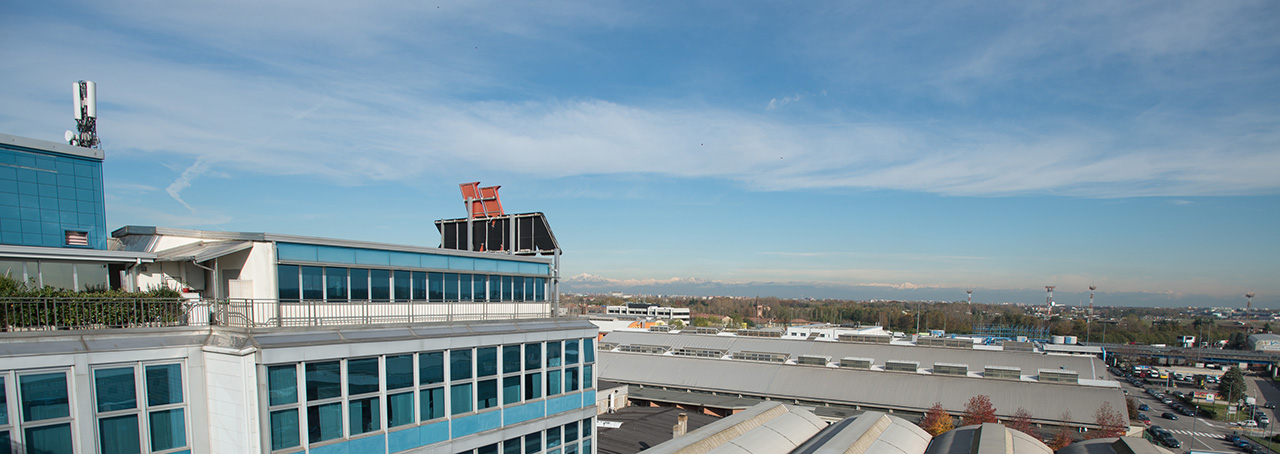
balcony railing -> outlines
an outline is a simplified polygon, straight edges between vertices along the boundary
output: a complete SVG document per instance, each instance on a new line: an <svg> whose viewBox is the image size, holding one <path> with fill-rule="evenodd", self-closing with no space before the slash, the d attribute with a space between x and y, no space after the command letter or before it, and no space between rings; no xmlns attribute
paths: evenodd
<svg viewBox="0 0 1280 454"><path fill-rule="evenodd" d="M246 328L364 325L540 318L552 316L552 303L545 301L487 302L367 301L342 302L255 300L236 299L228 300L123 299L84 298L0 298L0 331L22 331L190 326L224 326Z"/></svg>

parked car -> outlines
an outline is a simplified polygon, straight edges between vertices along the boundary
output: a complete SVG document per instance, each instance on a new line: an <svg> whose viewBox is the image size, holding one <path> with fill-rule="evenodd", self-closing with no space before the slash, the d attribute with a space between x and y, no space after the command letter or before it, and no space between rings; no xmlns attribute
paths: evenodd
<svg viewBox="0 0 1280 454"><path fill-rule="evenodd" d="M1165 412L1161 415L1166 419L1173 420L1178 420L1178 416L1173 413L1169 412Z"/></svg>
<svg viewBox="0 0 1280 454"><path fill-rule="evenodd" d="M1142 404L1137 408L1141 411L1149 411L1152 409L1146 404Z"/></svg>
<svg viewBox="0 0 1280 454"><path fill-rule="evenodd" d="M1266 402L1264 405L1264 408L1272 409L1276 408L1274 403L1270 402Z"/></svg>

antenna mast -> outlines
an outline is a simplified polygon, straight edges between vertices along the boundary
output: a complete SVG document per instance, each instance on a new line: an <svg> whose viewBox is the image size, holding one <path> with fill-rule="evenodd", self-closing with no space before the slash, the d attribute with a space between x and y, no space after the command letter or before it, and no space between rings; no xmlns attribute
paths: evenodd
<svg viewBox="0 0 1280 454"><path fill-rule="evenodd" d="M71 145L89 148L100 148L100 141L96 133L96 84L91 81L83 80L73 84L73 96L75 108L74 116L77 123L76 131L66 131L64 137Z"/></svg>
<svg viewBox="0 0 1280 454"><path fill-rule="evenodd" d="M1056 286L1050 286L1045 286L1047 292L1047 296L1046 303L1048 307L1050 316L1051 315L1054 307L1053 295L1053 291Z"/></svg>
<svg viewBox="0 0 1280 454"><path fill-rule="evenodd" d="M968 289L966 290L967 296L967 303L971 305L972 301L972 295L973 291L972 289Z"/></svg>
<svg viewBox="0 0 1280 454"><path fill-rule="evenodd" d="M1247 303L1246 312L1250 312L1251 310L1251 300L1255 295L1256 294L1252 292L1248 292L1247 294L1246 292Z"/></svg>

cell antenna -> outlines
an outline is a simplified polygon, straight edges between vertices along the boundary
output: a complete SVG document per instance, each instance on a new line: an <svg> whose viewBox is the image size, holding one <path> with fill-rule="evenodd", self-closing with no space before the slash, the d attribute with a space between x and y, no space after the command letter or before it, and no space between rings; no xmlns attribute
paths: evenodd
<svg viewBox="0 0 1280 454"><path fill-rule="evenodd" d="M1248 292L1247 294L1246 292L1247 303L1246 312L1251 311L1251 300L1255 295L1256 294L1252 292Z"/></svg>
<svg viewBox="0 0 1280 454"><path fill-rule="evenodd" d="M91 81L83 80L73 84L74 116L77 124L76 131L67 131L64 137L71 145L89 148L100 148L100 141L96 132L96 84Z"/></svg>

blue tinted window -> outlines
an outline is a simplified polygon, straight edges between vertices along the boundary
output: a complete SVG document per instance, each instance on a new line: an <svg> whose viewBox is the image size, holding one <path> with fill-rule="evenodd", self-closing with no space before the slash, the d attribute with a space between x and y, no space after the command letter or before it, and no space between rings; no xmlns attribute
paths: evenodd
<svg viewBox="0 0 1280 454"><path fill-rule="evenodd" d="M348 300L348 268L325 268L325 296L326 300L331 301L343 302Z"/></svg>
<svg viewBox="0 0 1280 454"><path fill-rule="evenodd" d="M594 423L590 417L581 421L581 431L584 438L592 435L592 431Z"/></svg>
<svg viewBox="0 0 1280 454"><path fill-rule="evenodd" d="M412 272L412 284L413 288L412 293L412 299L422 301L427 299L426 272Z"/></svg>
<svg viewBox="0 0 1280 454"><path fill-rule="evenodd" d="M495 302L501 301L502 297L501 276L490 275L488 278L488 295L489 293L488 301Z"/></svg>
<svg viewBox="0 0 1280 454"><path fill-rule="evenodd" d="M390 293L390 270L375 269L370 271L371 293L371 299L374 301L389 301L391 296Z"/></svg>
<svg viewBox="0 0 1280 454"><path fill-rule="evenodd" d="M585 389L589 389L593 387L593 379L592 375L593 371L593 365L583 365L582 388Z"/></svg>
<svg viewBox="0 0 1280 454"><path fill-rule="evenodd" d="M183 402L182 378L179 364L149 366L145 368L148 402L149 406L163 405Z"/></svg>
<svg viewBox="0 0 1280 454"><path fill-rule="evenodd" d="M547 341L546 345L547 367L554 367L561 366L561 343L558 341Z"/></svg>
<svg viewBox="0 0 1280 454"><path fill-rule="evenodd" d="M323 271L321 267L301 266L301 272L302 298L305 300L321 300L324 298L323 275Z"/></svg>
<svg viewBox="0 0 1280 454"><path fill-rule="evenodd" d="M151 446L153 450L166 450L186 446L184 409L179 408L169 410L150 412L149 417Z"/></svg>
<svg viewBox="0 0 1280 454"><path fill-rule="evenodd" d="M393 394L388 396L388 427L396 427L401 425L412 424L414 421L414 393L410 391L398 394Z"/></svg>
<svg viewBox="0 0 1280 454"><path fill-rule="evenodd" d="M278 265L278 285L279 299L286 301L295 301L300 299L299 272L299 267L295 265Z"/></svg>
<svg viewBox="0 0 1280 454"><path fill-rule="evenodd" d="M476 386L477 398L477 410L494 407L498 405L498 384L496 379L478 381Z"/></svg>
<svg viewBox="0 0 1280 454"><path fill-rule="evenodd" d="M369 294L369 270L365 269L350 269L350 298L354 301L367 301L370 299Z"/></svg>
<svg viewBox="0 0 1280 454"><path fill-rule="evenodd" d="M458 283L458 275L454 273L445 273L443 277L444 281L445 301L458 301L459 294Z"/></svg>
<svg viewBox="0 0 1280 454"><path fill-rule="evenodd" d="M288 260L312 262L318 261L317 251L315 246L286 243L277 243L277 255L279 260Z"/></svg>
<svg viewBox="0 0 1280 454"><path fill-rule="evenodd" d="M24 429L27 453L52 454L75 454L72 442L72 436L69 422L55 425ZM19 379L20 384L24 380Z"/></svg>
<svg viewBox="0 0 1280 454"><path fill-rule="evenodd" d="M454 415L465 413L472 411L472 385L468 383L451 386L451 414Z"/></svg>
<svg viewBox="0 0 1280 454"><path fill-rule="evenodd" d="M585 358L584 362L595 362L595 352L594 339L590 338L586 338L582 340L583 344L583 351Z"/></svg>
<svg viewBox="0 0 1280 454"><path fill-rule="evenodd" d="M579 427L577 421L576 421L563 425L564 433L564 437L566 442L572 442L577 441L578 437L578 431Z"/></svg>
<svg viewBox="0 0 1280 454"><path fill-rule="evenodd" d="M355 250L350 248L327 246L316 246L317 252L317 261L327 263L337 263L352 264L356 263L355 256Z"/></svg>
<svg viewBox="0 0 1280 454"><path fill-rule="evenodd" d="M0 376L0 425L6 425L9 423L7 411L7 397L4 384L4 377ZM4 446L1 442L0 446Z"/></svg>
<svg viewBox="0 0 1280 454"><path fill-rule="evenodd" d="M420 261L419 254L403 252L396 252L394 251L389 253L389 262L391 266L402 267L413 267L415 268L420 266Z"/></svg>
<svg viewBox="0 0 1280 454"><path fill-rule="evenodd" d="M445 408L444 387L438 387L421 391L421 405L420 403L421 415L420 417L422 421L445 417Z"/></svg>
<svg viewBox="0 0 1280 454"><path fill-rule="evenodd" d="M569 367L564 369L565 392L577 391L579 388L579 384L578 369L575 367Z"/></svg>
<svg viewBox="0 0 1280 454"><path fill-rule="evenodd" d="M521 439L517 437L513 439L509 439L503 442L503 447L502 454L521 454Z"/></svg>
<svg viewBox="0 0 1280 454"><path fill-rule="evenodd" d="M136 408L137 404L134 371L132 367L111 369L99 369L94 371L94 388L96 400L97 412L105 412Z"/></svg>
<svg viewBox="0 0 1280 454"><path fill-rule="evenodd" d="M512 284L512 276L502 276L501 283L501 301L513 301Z"/></svg>
<svg viewBox="0 0 1280 454"><path fill-rule="evenodd" d="M98 419L100 449L103 454L135 454L141 452L141 442L139 432L138 418L136 414L107 418Z"/></svg>
<svg viewBox="0 0 1280 454"><path fill-rule="evenodd" d="M365 398L366 399L353 400L349 403L348 408L350 435L355 435L375 431L381 429L379 416L380 412L379 398L375 397Z"/></svg>
<svg viewBox="0 0 1280 454"><path fill-rule="evenodd" d="M19 376L19 390L21 397L21 408L24 421L35 421L69 416L68 394L67 390L66 373L52 373Z"/></svg>
<svg viewBox="0 0 1280 454"><path fill-rule="evenodd" d="M356 249L356 262L360 264L380 266L390 266L390 256L388 251L383 251L364 249Z"/></svg>
<svg viewBox="0 0 1280 454"><path fill-rule="evenodd" d="M473 275L473 292L472 296L475 301L482 302L486 300L486 294L487 280L488 276L484 275Z"/></svg>
<svg viewBox="0 0 1280 454"><path fill-rule="evenodd" d="M498 367L497 360L497 347L483 347L476 349L476 361L477 377L483 377L497 374Z"/></svg>
<svg viewBox="0 0 1280 454"><path fill-rule="evenodd" d="M541 397L541 391L542 387L541 382L541 373L530 373L525 375L525 400L535 399Z"/></svg>
<svg viewBox="0 0 1280 454"><path fill-rule="evenodd" d="M280 366L268 366L269 405L277 405L293 403L297 403L297 388L296 365L284 365Z"/></svg>
<svg viewBox="0 0 1280 454"><path fill-rule="evenodd" d="M394 299L397 301L409 301L411 296L411 272L402 270L398 270L393 272L394 284Z"/></svg>
<svg viewBox="0 0 1280 454"><path fill-rule="evenodd" d="M520 276L515 276L513 283L515 294L513 298L514 300L519 301L531 300L532 296L530 291L531 283L525 281L531 281L531 279L526 279ZM529 298L525 298L527 294Z"/></svg>
<svg viewBox="0 0 1280 454"><path fill-rule="evenodd" d="M525 370L539 369L543 367L542 360L542 352L543 348L541 343L532 343L524 345Z"/></svg>
<svg viewBox="0 0 1280 454"><path fill-rule="evenodd" d="M542 441L541 432L525 435L525 451L528 453L535 453L542 450Z"/></svg>
<svg viewBox="0 0 1280 454"><path fill-rule="evenodd" d="M297 409L289 409L271 412L270 416L271 446L272 450L275 450L298 446L300 442L299 437L299 423Z"/></svg>
<svg viewBox="0 0 1280 454"><path fill-rule="evenodd" d="M306 374L306 383L307 399L311 401L337 397L341 396L340 373L340 364L337 360L328 362L310 363L305 364ZM338 408L339 415L342 408ZM337 423L341 424L340 417Z"/></svg>
<svg viewBox="0 0 1280 454"><path fill-rule="evenodd" d="M565 352L565 364L577 364L579 359L579 352L578 348L579 342L578 340L564 340Z"/></svg>
<svg viewBox="0 0 1280 454"><path fill-rule="evenodd" d="M412 355L399 355L397 356L388 356L385 361L385 366L387 377L387 390L399 389L413 386L413 360Z"/></svg>
<svg viewBox="0 0 1280 454"><path fill-rule="evenodd" d="M308 438L310 443L316 443L327 440L341 437L343 432L342 409L340 402L308 407Z"/></svg>
<svg viewBox="0 0 1280 454"><path fill-rule="evenodd" d="M378 358L368 358L348 360L347 370L348 395L355 395L375 392L379 391L379 369Z"/></svg>
<svg viewBox="0 0 1280 454"><path fill-rule="evenodd" d="M545 278L534 278L535 301L545 301Z"/></svg>
<svg viewBox="0 0 1280 454"><path fill-rule="evenodd" d="M562 445L561 444L561 428L558 426L553 428L546 430L546 446L548 449Z"/></svg>
<svg viewBox="0 0 1280 454"><path fill-rule="evenodd" d="M472 301L472 275L468 274L461 274L459 277L459 287L460 291L459 298L460 301Z"/></svg>
<svg viewBox="0 0 1280 454"><path fill-rule="evenodd" d="M419 354L419 384L422 385L440 383L444 381L444 352L427 352Z"/></svg>
<svg viewBox="0 0 1280 454"><path fill-rule="evenodd" d="M472 351L469 349L449 350L450 362L450 376L451 380L460 380L472 378Z"/></svg>
<svg viewBox="0 0 1280 454"><path fill-rule="evenodd" d="M432 301L444 301L444 279L442 273L428 273L429 284L428 282L429 293L429 299Z"/></svg>
<svg viewBox="0 0 1280 454"><path fill-rule="evenodd" d="M523 378L519 375L511 375L503 378L502 386L503 388L503 403L508 405L520 402L521 398L521 394L520 383Z"/></svg>
<svg viewBox="0 0 1280 454"><path fill-rule="evenodd" d="M513 345L506 345L502 347L502 353L503 373L519 372L521 369L521 360L522 362L521 347L520 343Z"/></svg>
<svg viewBox="0 0 1280 454"><path fill-rule="evenodd" d="M546 395L551 396L562 393L561 384L561 374L559 370L547 371L547 390Z"/></svg>

